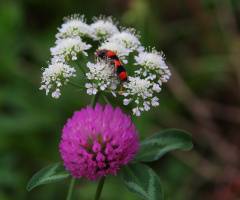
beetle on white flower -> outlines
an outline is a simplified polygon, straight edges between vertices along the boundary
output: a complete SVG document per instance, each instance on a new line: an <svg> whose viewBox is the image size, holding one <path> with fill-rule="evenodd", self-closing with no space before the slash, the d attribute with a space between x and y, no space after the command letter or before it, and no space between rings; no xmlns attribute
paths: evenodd
<svg viewBox="0 0 240 200"><path fill-rule="evenodd" d="M76 76L74 67L70 67L71 61L77 61L82 58L84 62L75 62L86 78L86 82L82 85L71 83L71 84L85 89L88 95L95 95L100 92L106 92L111 93L115 97L119 94L124 96L123 103L125 105L133 104L133 115L140 116L141 112L150 110L151 106L159 106L159 99L156 95L161 91L161 87L164 82L167 82L171 75L162 52L158 52L154 48L145 51L140 41L140 35L134 28L122 28L118 29L117 22L111 17L102 16L93 18L93 23L88 25L83 15L74 14L73 16L67 17L56 35L56 45L50 49L52 56L51 63L44 71L42 77L42 84L40 89L45 89L47 95L52 89L52 98L58 98L61 94L60 87L68 82L68 78ZM104 50L109 53L102 59L95 59L95 62L86 59L87 51L93 46L82 41L84 37L88 37L94 41L100 40L99 47L94 51L96 52ZM129 55L135 53L134 57L136 62L132 65L123 66L122 63L127 64ZM122 81L124 77L119 77L120 73L127 74L126 82ZM128 71L131 66L134 69ZM77 56L81 53L81 57ZM81 65L85 62L85 66ZM134 72L132 74L127 72Z"/></svg>
<svg viewBox="0 0 240 200"><path fill-rule="evenodd" d="M129 49L128 49L122 45L114 42L106 42L104 43L103 43L99 46L98 50L103 49L107 49L107 50L115 52L118 56L120 60L123 60L121 61L125 64L129 63L127 62L129 61L125 58L130 55L128 54L132 51Z"/></svg>
<svg viewBox="0 0 240 200"><path fill-rule="evenodd" d="M101 90L109 89L111 91L115 89L116 89L116 85L119 81L118 80L117 74L114 73L114 68L110 65L108 61L102 60L101 61L97 61L96 63L87 62L87 66L90 71L87 73L86 74L87 79L94 83L94 86L97 90L98 86ZM93 94L89 89L87 92L89 95ZM89 84L87 85L90 86ZM86 87L88 88L90 87Z"/></svg>

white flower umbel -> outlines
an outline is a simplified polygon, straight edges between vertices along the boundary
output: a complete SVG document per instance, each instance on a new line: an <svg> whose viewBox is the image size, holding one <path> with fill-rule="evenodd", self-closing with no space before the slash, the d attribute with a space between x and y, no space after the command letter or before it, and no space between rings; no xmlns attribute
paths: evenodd
<svg viewBox="0 0 240 200"><path fill-rule="evenodd" d="M138 97L143 97L141 98L145 99L149 97L152 97L152 94L153 92L151 88L152 85L150 81L146 79L141 79L138 77L130 77L129 75L129 82L125 83L124 86L126 89L127 87L127 92L123 94L126 96L131 95L135 95L136 93Z"/></svg>
<svg viewBox="0 0 240 200"><path fill-rule="evenodd" d="M98 49L98 50L102 49L106 49L112 51L113 51L118 55L119 59L123 61L123 63L125 63L126 65L127 61L125 58L127 56L128 56L131 51L132 50L130 50L119 44L114 42L105 42L107 43L102 43Z"/></svg>
<svg viewBox="0 0 240 200"><path fill-rule="evenodd" d="M52 63L46 68L42 74L42 84L40 88L40 90L45 89L46 91L46 95L48 95L49 91L52 90L52 97L55 98L59 98L60 94L61 95L60 91L60 87L64 84L65 85L69 81L68 78L77 76L73 73L75 73L75 69L70 67L70 66L63 63Z"/></svg>
<svg viewBox="0 0 240 200"><path fill-rule="evenodd" d="M114 67L116 66L109 65L111 64L107 61L103 60L95 63L88 62L87 65L90 71L87 74L86 72L87 79L91 80L93 83L90 87L90 83L86 84L85 87L88 88L96 88L98 92L98 88L100 88L102 90L103 90L107 89L112 90L116 89L116 84L119 82L116 74L114 71ZM91 90L88 90L87 93L90 94L91 94Z"/></svg>
<svg viewBox="0 0 240 200"><path fill-rule="evenodd" d="M98 40L106 38L112 36L114 34L119 32L117 27L116 24L117 24L110 16L108 17L100 15L100 17L99 18L95 17L94 16L93 21L95 22L90 25L93 30L93 34L92 36L94 40Z"/></svg>
<svg viewBox="0 0 240 200"><path fill-rule="evenodd" d="M133 95L132 99L136 97L135 103L138 105L133 109L133 113L138 116L141 114L141 111L147 111L150 109L150 105L155 107L159 105L159 99L153 94L161 92L161 86L163 82L167 82L171 74L169 69L164 60L163 54L157 51L153 48L151 52L147 52L147 51L139 53L139 55L134 57L136 61L135 65L140 65L140 68L137 70L135 70L135 76L139 76L128 80L131 82L123 86L128 88L126 94L122 94L126 96ZM125 99L125 104L127 102Z"/></svg>
<svg viewBox="0 0 240 200"><path fill-rule="evenodd" d="M158 82L161 86L162 82L167 82L171 75L171 73L166 64L164 60L163 53L157 52L153 47L152 52L143 52L138 54L140 55L136 56L135 57L136 63L133 65L139 65L143 66L143 69L137 70L136 73L140 74L146 77L148 75L152 81L153 80L156 78L158 78Z"/></svg>
<svg viewBox="0 0 240 200"><path fill-rule="evenodd" d="M141 112L145 110L146 111L150 110L150 106L148 105L156 106L160 103L158 103L158 99L157 97L153 97L154 92L160 92L161 90L160 86L157 83L151 82L148 78L142 79L139 77L129 77L129 82L123 84L125 89L126 87L126 91L123 92L123 95L127 97L132 96L131 98L123 100L123 104L126 105L133 101L136 103L136 107L133 110L133 114L140 116Z"/></svg>
<svg viewBox="0 0 240 200"><path fill-rule="evenodd" d="M84 19L84 15L75 14L68 17L64 18L65 23L64 24L63 23L61 28L58 28L59 32L59 33L55 34L57 39L62 38L72 37L81 36L79 37L86 36L91 36L93 32L93 30L90 26L86 24Z"/></svg>
<svg viewBox="0 0 240 200"><path fill-rule="evenodd" d="M140 42L139 40L140 36L137 34L136 33L135 29L131 28L126 28L128 29L124 29L121 31L122 32L116 33L111 37L107 39L108 42L115 43L119 44L123 46L131 51L136 50L140 52L142 52L144 49L144 47L142 47Z"/></svg>
<svg viewBox="0 0 240 200"><path fill-rule="evenodd" d="M171 75L171 73L166 64L164 60L163 53L159 52L158 52L153 48L151 53L144 51L146 52L139 53L139 55L137 56L135 56L136 63L133 64L136 65L140 65L144 67L136 71L136 73L140 74L146 77L147 75L149 78L149 79L153 80L158 77L158 81L159 85L162 85L163 82L167 82Z"/></svg>
<svg viewBox="0 0 240 200"><path fill-rule="evenodd" d="M77 60L77 54L82 53L86 56L89 55L84 51L91 48L91 45L84 42L83 42L79 36L72 38L68 38L60 39L56 41L56 46L51 48L50 49L51 53L54 57L52 59L53 62L64 62L70 60Z"/></svg>

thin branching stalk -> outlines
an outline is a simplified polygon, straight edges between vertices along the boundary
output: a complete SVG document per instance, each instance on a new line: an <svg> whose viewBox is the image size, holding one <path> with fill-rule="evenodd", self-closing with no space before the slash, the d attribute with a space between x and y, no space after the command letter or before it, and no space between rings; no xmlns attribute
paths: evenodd
<svg viewBox="0 0 240 200"><path fill-rule="evenodd" d="M82 65L76 60L76 62L78 66L83 73L84 74L86 74L86 72Z"/></svg>
<svg viewBox="0 0 240 200"><path fill-rule="evenodd" d="M102 95L107 104L111 105L112 106L107 97L102 93Z"/></svg>
<svg viewBox="0 0 240 200"><path fill-rule="evenodd" d="M68 84L78 87L82 89L86 89L86 87L72 82L68 82Z"/></svg>

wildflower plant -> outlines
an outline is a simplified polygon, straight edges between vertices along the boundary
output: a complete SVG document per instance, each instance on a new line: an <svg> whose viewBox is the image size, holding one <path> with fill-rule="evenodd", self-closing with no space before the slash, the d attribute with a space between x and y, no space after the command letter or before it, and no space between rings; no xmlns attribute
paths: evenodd
<svg viewBox="0 0 240 200"><path fill-rule="evenodd" d="M77 179L84 177L91 181L99 181L99 186L94 199L99 200L105 177L111 174L117 175L119 170L124 169L125 185L129 191L135 193L148 200L163 200L163 194L160 180L153 170L141 162L151 162L159 159L166 153L175 149L188 150L192 148L191 135L184 131L175 129L164 130L146 139L140 143L138 133L129 115L124 114L121 109L122 106L132 106L132 114L141 117L141 113L159 105L159 94L163 83L167 82L171 75L162 52L158 52L155 48L146 48L141 45L139 32L132 28L119 28L117 21L107 16L93 17L93 24L87 24L83 15L75 14L64 19L64 22L56 35L55 47L50 48L52 57L48 63L48 67L43 70L40 90L45 90L47 96L50 92L52 97L58 99L61 94L61 87L67 84L80 88L82 93L93 96L92 103L79 111L75 111L73 117L68 120L62 131L62 138L59 145L63 162L51 165L41 170L33 176L26 189L30 190L38 185L62 180L70 176L73 177L67 197L68 200L72 198ZM122 103L115 110L108 99L107 95L122 99ZM93 55L88 52L93 45L86 42L88 37L99 44ZM103 97L107 104L104 109L97 101L96 95ZM79 85L79 72L86 78ZM135 63L130 63L128 57L134 55ZM128 68L133 68L133 74L128 73ZM76 70L77 65L81 70ZM101 55L95 52L101 52Z"/></svg>

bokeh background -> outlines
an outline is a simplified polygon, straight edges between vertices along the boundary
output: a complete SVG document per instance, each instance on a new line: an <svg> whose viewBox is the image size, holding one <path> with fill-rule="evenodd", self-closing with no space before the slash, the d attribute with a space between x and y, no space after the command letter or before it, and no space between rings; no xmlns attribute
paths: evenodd
<svg viewBox="0 0 240 200"><path fill-rule="evenodd" d="M87 105L92 98L83 92L77 92L73 86L68 85L63 89L61 97L57 100L45 95L44 91L39 90L41 78L42 67L47 67L46 61L50 59L50 47L54 46L56 30L63 23L62 18L75 13L85 14L88 23L92 23L91 18L101 14L114 16L121 26L132 27L141 32L141 41L144 46L155 46L157 50L165 53L172 75L169 82L164 85L162 91L158 96L160 100L160 106L142 114L141 117L131 117L140 132L141 139L167 128L178 128L186 130L192 134L195 148L188 152L175 151L166 155L159 161L149 164L159 176L162 182L166 200L240 200L240 95L240 0L104 0L93 1L77 0L59 1L33 0L0 0L0 200L20 200L65 199L70 179L61 182L40 186L29 192L26 191L26 186L32 175L45 166L62 160L58 148L62 127L75 110L79 110ZM120 171L117 177L109 176L106 180L101 199L110 200L141 200L138 196L127 191L123 183L122 173ZM77 199L91 199L98 184L81 179L78 183L76 194ZM132 115L131 107L124 107L124 112ZM115 107L123 100L115 101L109 97ZM127 70L133 66L125 66ZM93 51L88 54L93 56ZM102 104L106 103L100 99Z"/></svg>

